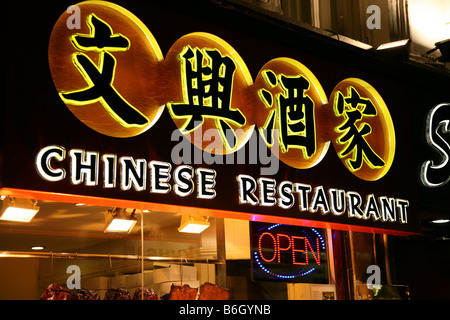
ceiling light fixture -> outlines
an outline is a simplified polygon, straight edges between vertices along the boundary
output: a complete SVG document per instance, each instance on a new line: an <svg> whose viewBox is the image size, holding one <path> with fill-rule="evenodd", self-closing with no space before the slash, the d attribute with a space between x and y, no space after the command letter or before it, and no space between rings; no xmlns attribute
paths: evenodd
<svg viewBox="0 0 450 320"><path fill-rule="evenodd" d="M405 40L401 40L383 44L378 47L377 51L393 58L398 59L403 61L407 61L409 60L409 56L411 40L409 39L403 39Z"/></svg>
<svg viewBox="0 0 450 320"><path fill-rule="evenodd" d="M135 210L130 213L129 214L125 208L113 208L112 210L108 210L105 214L105 228L104 233L130 233L133 228L137 222L137 219L134 214Z"/></svg>
<svg viewBox="0 0 450 320"><path fill-rule="evenodd" d="M32 246L31 249L33 250L40 251L38 250L43 250L46 248L43 246Z"/></svg>
<svg viewBox="0 0 450 320"><path fill-rule="evenodd" d="M19 222L30 222L34 217L40 209L37 205L37 201L29 199L15 198L7 196L3 201L3 205L2 210L0 216L0 220L14 221Z"/></svg>
<svg viewBox="0 0 450 320"><path fill-rule="evenodd" d="M190 233L200 233L210 226L210 221L209 223L208 218L204 218L204 217L200 215L196 215L182 214L182 219L180 225L178 229L179 232Z"/></svg>

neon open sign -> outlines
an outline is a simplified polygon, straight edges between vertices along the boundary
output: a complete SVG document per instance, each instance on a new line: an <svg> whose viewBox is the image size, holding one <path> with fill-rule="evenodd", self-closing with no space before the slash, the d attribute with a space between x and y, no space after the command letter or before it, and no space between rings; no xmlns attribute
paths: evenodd
<svg viewBox="0 0 450 320"><path fill-rule="evenodd" d="M271 224L252 222L251 227L252 263L252 271L253 279L259 281L277 281L311 283L328 283L326 242L324 232L319 229L277 224Z"/></svg>

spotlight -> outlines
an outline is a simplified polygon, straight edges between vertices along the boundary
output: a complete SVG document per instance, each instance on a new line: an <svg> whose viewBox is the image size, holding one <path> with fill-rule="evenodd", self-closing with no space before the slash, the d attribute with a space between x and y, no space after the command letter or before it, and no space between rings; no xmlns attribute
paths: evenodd
<svg viewBox="0 0 450 320"><path fill-rule="evenodd" d="M440 53L441 51L441 56L436 60L438 60L442 62L450 62L450 39L448 39L435 43L435 48L432 49L427 52L427 54L429 54L439 49Z"/></svg>
<svg viewBox="0 0 450 320"><path fill-rule="evenodd" d="M210 223L206 217L206 220L203 216L197 215L195 215L183 214L179 229L178 230L179 232L192 233L200 233L210 226Z"/></svg>
<svg viewBox="0 0 450 320"><path fill-rule="evenodd" d="M401 40L383 44L378 47L377 50L381 53L391 57L397 59L404 61L408 61L409 59L410 43L411 43L410 39L404 39L406 40Z"/></svg>
<svg viewBox="0 0 450 320"><path fill-rule="evenodd" d="M438 224L442 224L450 222L450 220L448 219L439 219L431 221L431 223Z"/></svg>
<svg viewBox="0 0 450 320"><path fill-rule="evenodd" d="M40 209L37 205L37 201L29 200L31 199L12 198L8 196L3 201L3 205L0 217L0 220L14 221L19 222L30 222Z"/></svg>
<svg viewBox="0 0 450 320"><path fill-rule="evenodd" d="M108 210L105 214L105 228L104 233L130 233L137 221L136 217L134 215L135 210L133 210L131 214L127 212L125 208L113 208L112 210Z"/></svg>

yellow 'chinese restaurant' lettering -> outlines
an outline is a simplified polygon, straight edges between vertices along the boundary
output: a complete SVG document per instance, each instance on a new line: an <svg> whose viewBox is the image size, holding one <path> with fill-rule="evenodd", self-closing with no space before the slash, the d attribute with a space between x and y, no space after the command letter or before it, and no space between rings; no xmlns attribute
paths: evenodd
<svg viewBox="0 0 450 320"><path fill-rule="evenodd" d="M395 154L395 132L390 114L382 98L371 85L360 79L351 78L341 81L332 92L329 100L319 81L309 69L298 61L288 58L276 58L264 64L254 81L245 63L234 48L217 36L201 32L189 34L177 39L164 58L153 35L138 18L120 6L108 2L86 1L76 5L81 9L82 24L80 31L66 28L66 13L55 24L49 43L49 60L52 77L61 99L75 116L92 129L103 134L115 137L131 137L143 133L155 124L166 106L176 126L183 135L214 129L220 138L213 142L192 140L194 144L204 151L213 154L229 154L242 148L256 129L271 149L278 146L277 155L285 164L298 169L308 169L318 164L325 156L331 143L345 167L357 177L370 181L380 179L388 172Z"/></svg>

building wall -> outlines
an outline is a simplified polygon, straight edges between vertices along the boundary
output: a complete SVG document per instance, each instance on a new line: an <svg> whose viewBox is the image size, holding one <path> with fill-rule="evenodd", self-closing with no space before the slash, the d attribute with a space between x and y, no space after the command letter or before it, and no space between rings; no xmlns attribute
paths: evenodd
<svg viewBox="0 0 450 320"><path fill-rule="evenodd" d="M412 40L412 50L422 54L431 49L434 48L436 42L450 38L450 2L447 0L435 0L431 1L427 0L408 0L408 6L411 36Z"/></svg>

